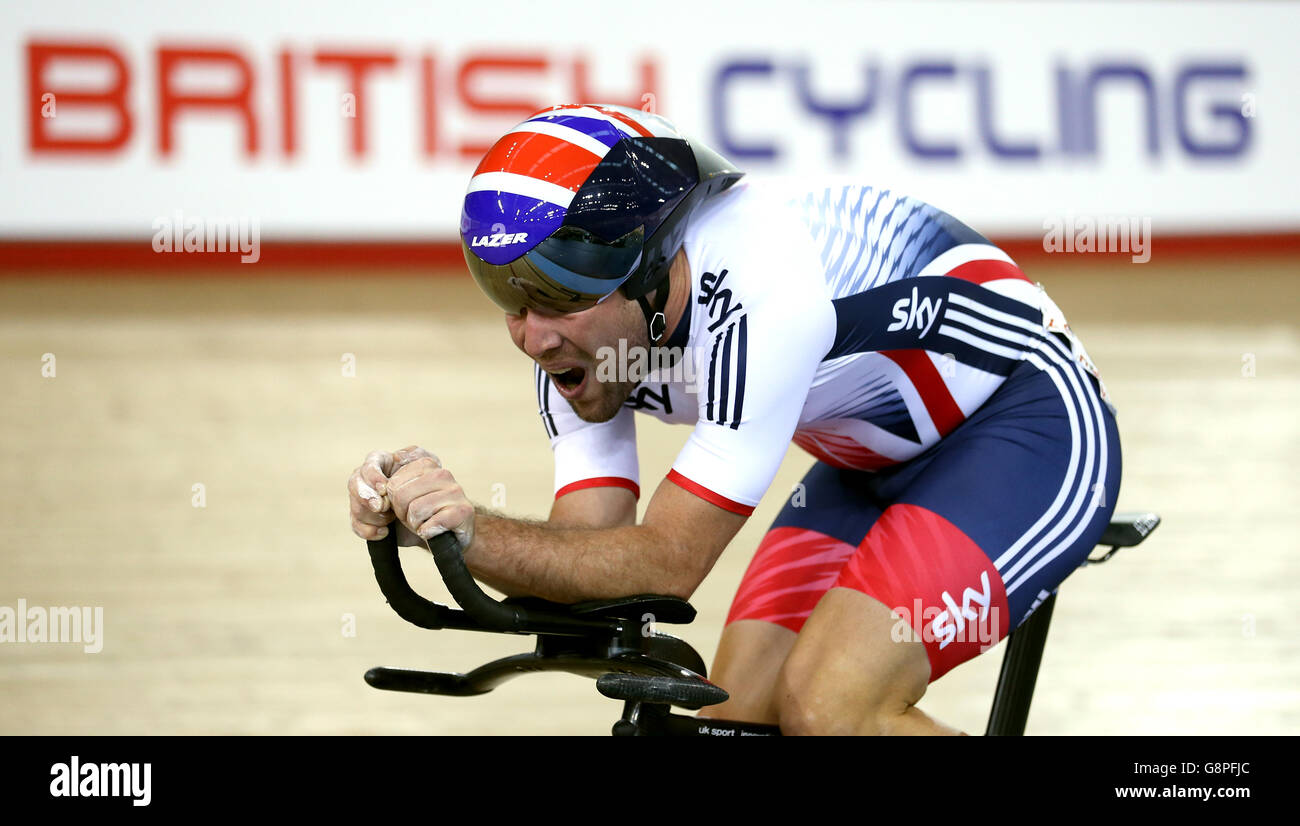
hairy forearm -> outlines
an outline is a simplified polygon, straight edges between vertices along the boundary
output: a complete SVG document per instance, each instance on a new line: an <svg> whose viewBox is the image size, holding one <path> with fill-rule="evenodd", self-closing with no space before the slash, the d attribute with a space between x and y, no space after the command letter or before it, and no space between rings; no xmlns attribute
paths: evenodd
<svg viewBox="0 0 1300 826"><path fill-rule="evenodd" d="M670 541L648 526L637 525L609 528L558 527L545 522L510 518L476 507L474 540L464 559L475 577L508 595L531 595L563 603L647 593L670 594L687 598L700 580Z"/></svg>

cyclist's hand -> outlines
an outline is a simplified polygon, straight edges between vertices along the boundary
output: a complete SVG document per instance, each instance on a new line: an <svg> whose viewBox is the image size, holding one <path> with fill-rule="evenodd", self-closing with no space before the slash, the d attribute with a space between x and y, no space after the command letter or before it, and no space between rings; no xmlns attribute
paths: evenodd
<svg viewBox="0 0 1300 826"><path fill-rule="evenodd" d="M371 452L359 467L354 470L348 480L349 503L352 530L358 536L366 540L380 539L387 535L395 518L387 493L387 486L391 475L410 462L423 457L436 458L423 449L412 446L391 453L379 451ZM399 523L397 527L398 544L402 546L416 546L424 544L419 538Z"/></svg>
<svg viewBox="0 0 1300 826"><path fill-rule="evenodd" d="M402 525L425 541L449 530L455 533L463 549L468 549L473 538L474 526L474 508L450 472L442 467L437 457L418 448L411 448L407 450L419 451L419 455L410 454L406 461L392 472L386 482L386 493L393 512Z"/></svg>

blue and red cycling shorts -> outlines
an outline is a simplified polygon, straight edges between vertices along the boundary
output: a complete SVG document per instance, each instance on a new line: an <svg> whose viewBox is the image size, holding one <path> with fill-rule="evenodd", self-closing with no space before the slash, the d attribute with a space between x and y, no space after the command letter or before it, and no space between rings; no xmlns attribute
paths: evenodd
<svg viewBox="0 0 1300 826"><path fill-rule="evenodd" d="M982 407L930 449L902 465L872 472L837 469L819 462L805 475L761 542L737 592L727 620L764 620L798 632L823 595L833 586L857 590L882 602L897 615L902 636L923 642L931 664L931 681L994 645L1013 630L1082 563L1098 541L1113 512L1121 478L1120 441L1113 413L1100 398L1096 380L1082 370L1023 361Z"/></svg>

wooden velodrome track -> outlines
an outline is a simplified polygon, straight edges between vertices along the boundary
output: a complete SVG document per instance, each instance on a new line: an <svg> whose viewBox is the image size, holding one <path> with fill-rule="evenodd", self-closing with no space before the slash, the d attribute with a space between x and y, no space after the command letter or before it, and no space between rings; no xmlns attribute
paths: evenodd
<svg viewBox="0 0 1300 826"><path fill-rule="evenodd" d="M605 734L619 711L588 682L568 675L531 675L480 698L458 699L375 692L361 674L376 664L461 670L528 645L520 638L415 630L390 613L373 582L363 544L346 527L344 480L368 450L418 443L435 450L472 495L519 514L544 515L551 492L549 449L536 417L530 363L512 348L499 316L465 278L412 278L377 271L313 280L261 271L234 278L88 278L72 273L0 280L0 606L103 606L103 651L88 655L76 644L0 643L0 734L218 733ZM1300 733L1300 541L1296 534L1300 468L1300 277L1295 259L1161 262L1157 243L1154 261L1138 268L1097 260L1036 263L1027 269L1047 286L1087 345L1119 407L1125 466L1119 508L1159 510L1166 522L1146 545L1073 575L1062 588L1029 725L1030 734ZM731 595L763 530L811 459L793 448L770 494L693 599L701 614L695 625L675 628L711 660ZM982 733L1003 646L937 681L921 707L946 722ZM640 426L643 486L653 490L687 433L645 420ZM411 550L406 558L416 588L445 599L430 561ZM46 353L54 355L55 376L41 376ZM344 376L345 353L355 356L355 377Z"/></svg>

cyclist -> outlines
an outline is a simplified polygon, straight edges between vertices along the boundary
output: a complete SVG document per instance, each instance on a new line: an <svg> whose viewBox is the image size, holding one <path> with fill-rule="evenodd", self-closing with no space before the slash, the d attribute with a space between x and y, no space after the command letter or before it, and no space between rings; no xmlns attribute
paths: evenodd
<svg viewBox="0 0 1300 826"><path fill-rule="evenodd" d="M453 529L476 577L510 595L531 594L563 603L649 592L689 598L769 488L791 440L817 459L760 543L731 606L711 675L732 697L706 713L722 718L779 724L786 733L958 733L916 707L930 682L1004 638L1087 557L1113 513L1122 467L1114 412L1096 370L1056 304L1007 255L960 221L918 200L858 183L798 188L754 181L656 115L617 106L577 105L543 109L495 143L471 177L461 219L462 244L471 275L501 309L514 344L533 359L539 414L555 455L555 500L546 522L510 518L473 506L437 458L421 448L371 453L348 481L353 530L364 539L383 537L392 521L406 545ZM693 427L667 478L659 483L638 523L637 413Z"/></svg>

